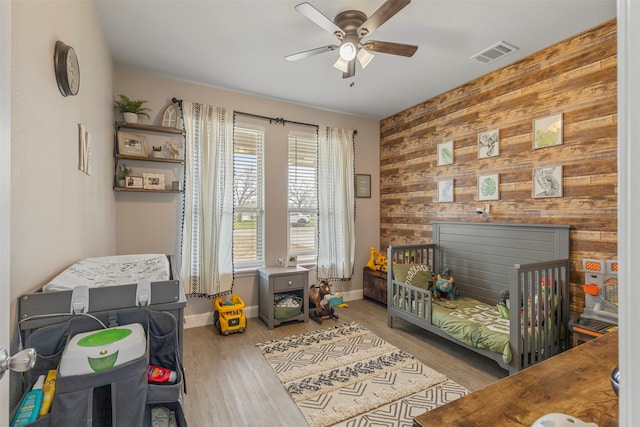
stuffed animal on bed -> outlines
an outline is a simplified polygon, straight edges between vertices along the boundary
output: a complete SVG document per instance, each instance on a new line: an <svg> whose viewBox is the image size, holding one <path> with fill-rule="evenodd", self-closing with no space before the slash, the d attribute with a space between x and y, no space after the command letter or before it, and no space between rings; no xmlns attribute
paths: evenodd
<svg viewBox="0 0 640 427"><path fill-rule="evenodd" d="M446 294L449 299L454 299L457 294L457 289L455 285L455 279L450 275L450 271L447 267L443 272L438 274L434 279L434 287L433 285L434 293L434 299L438 299L442 297L442 294Z"/></svg>

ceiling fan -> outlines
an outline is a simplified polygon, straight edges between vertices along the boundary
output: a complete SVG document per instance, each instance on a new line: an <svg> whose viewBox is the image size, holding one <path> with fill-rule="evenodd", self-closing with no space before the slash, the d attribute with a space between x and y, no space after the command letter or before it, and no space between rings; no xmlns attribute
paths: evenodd
<svg viewBox="0 0 640 427"><path fill-rule="evenodd" d="M380 8L369 17L364 13L356 10L347 10L339 13L332 21L310 4L305 2L295 6L296 10L326 31L336 36L341 44L320 47L286 56L285 60L294 61L325 52L338 50L340 55L333 66L343 72L343 78L348 78L355 75L356 57L363 69L367 66L374 56L371 52L383 53L411 57L417 50L418 46L405 44L372 40L363 40L402 9L409 4L411 0L387 0Z"/></svg>

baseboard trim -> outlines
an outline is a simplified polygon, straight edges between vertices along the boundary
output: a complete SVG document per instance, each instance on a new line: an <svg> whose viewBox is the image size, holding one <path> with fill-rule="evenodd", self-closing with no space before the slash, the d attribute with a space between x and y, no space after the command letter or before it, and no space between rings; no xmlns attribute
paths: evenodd
<svg viewBox="0 0 640 427"><path fill-rule="evenodd" d="M184 329L212 325L213 325L213 311L207 311L207 312L185 315ZM352 300L363 299L363 290L356 290L352 291L343 292L343 301L346 302ZM244 307L244 313L247 318L257 318L259 315L259 305Z"/></svg>

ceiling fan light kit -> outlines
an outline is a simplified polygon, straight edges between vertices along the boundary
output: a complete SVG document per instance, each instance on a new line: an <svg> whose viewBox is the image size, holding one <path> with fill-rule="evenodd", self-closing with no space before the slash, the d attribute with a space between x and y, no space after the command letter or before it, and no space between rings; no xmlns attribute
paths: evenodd
<svg viewBox="0 0 640 427"><path fill-rule="evenodd" d="M298 4L295 9L324 30L334 35L340 42L340 46L332 45L312 49L284 57L290 61L294 61L325 52L339 49L339 56L333 66L343 72L343 78L353 77L355 73L355 62L356 58L363 69L370 63L374 56L371 52L376 52L411 57L417 50L417 46L398 43L370 40L363 40L402 9L409 4L411 0L387 0L374 14L369 17L361 11L353 10L347 10L339 13L332 21L310 4L304 3Z"/></svg>
<svg viewBox="0 0 640 427"><path fill-rule="evenodd" d="M343 60L348 61L350 61L354 59L356 55L356 47L353 42L349 41L346 41L342 43L342 44L339 51L340 52L340 56Z"/></svg>
<svg viewBox="0 0 640 427"><path fill-rule="evenodd" d="M358 52L357 57L360 64L363 69L369 64L374 57L374 55L369 52L363 47L361 47Z"/></svg>

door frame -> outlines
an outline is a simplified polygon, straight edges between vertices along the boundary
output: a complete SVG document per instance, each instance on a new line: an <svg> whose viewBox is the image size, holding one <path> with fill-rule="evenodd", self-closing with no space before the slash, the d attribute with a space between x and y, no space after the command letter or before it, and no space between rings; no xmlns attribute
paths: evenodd
<svg viewBox="0 0 640 427"><path fill-rule="evenodd" d="M10 352L10 221L11 137L11 49L12 45L11 14L12 1L0 1L0 346ZM0 382L0 414L6 414L10 414L9 405L10 400L9 387L9 380L10 374L6 373ZM4 425L9 422L7 415L7 420L0 420L0 425Z"/></svg>

